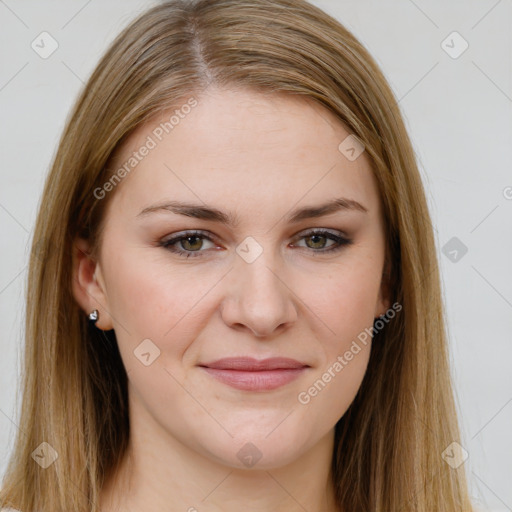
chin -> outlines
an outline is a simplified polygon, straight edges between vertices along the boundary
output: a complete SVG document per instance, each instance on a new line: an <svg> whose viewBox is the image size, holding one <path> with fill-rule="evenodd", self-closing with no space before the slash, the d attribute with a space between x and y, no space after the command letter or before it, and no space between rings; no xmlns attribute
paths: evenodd
<svg viewBox="0 0 512 512"><path fill-rule="evenodd" d="M287 465L295 461L307 448L304 432L295 434L289 430L283 431L277 436L274 426L264 431L249 428L245 431L239 429L234 438L224 439L214 446L210 444L216 440L209 437L209 445L203 447L214 461L235 469L244 469L254 471L276 469Z"/></svg>

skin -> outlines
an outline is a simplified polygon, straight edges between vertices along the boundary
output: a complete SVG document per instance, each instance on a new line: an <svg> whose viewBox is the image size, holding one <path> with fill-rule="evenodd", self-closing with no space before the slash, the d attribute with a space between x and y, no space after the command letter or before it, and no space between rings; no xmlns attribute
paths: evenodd
<svg viewBox="0 0 512 512"><path fill-rule="evenodd" d="M371 341L306 404L298 402L298 394L308 390L349 348L358 335L389 307L383 275L385 250L384 227L377 187L366 152L351 162L337 148L350 133L334 115L312 101L280 94L266 95L252 91L210 88L198 98L198 105L116 186L107 209L100 253L97 261L86 255L88 246L85 240L76 239L74 294L85 313L99 309L99 329L114 329L129 381L131 436L129 453L101 491L102 511L237 511L249 502L253 511L335 511L330 475L335 425L353 401L367 369ZM210 377L198 364L236 355L263 358L277 356L292 357L310 366L297 379L273 391L241 391ZM235 227L165 211L137 216L145 207L171 200L192 202L235 214L239 222ZM286 217L296 208L319 205L341 196L360 202L368 211L343 210L291 224ZM122 165L161 121L170 118L169 113L135 130L118 155L115 165ZM200 253L198 257L182 257L159 245L158 241L190 229L204 230L214 241L201 238L174 244L176 250ZM337 243L330 238L306 236L316 227L350 238L353 243L331 253L321 252ZM160 356L147 367L133 353L146 338L159 348ZM250 264L235 251L247 237L253 237L264 251ZM262 457L251 468L236 456L246 443Z"/></svg>

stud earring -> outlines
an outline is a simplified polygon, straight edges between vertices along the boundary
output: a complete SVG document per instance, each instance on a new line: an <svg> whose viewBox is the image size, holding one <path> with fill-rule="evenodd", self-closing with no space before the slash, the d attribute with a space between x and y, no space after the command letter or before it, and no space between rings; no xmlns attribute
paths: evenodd
<svg viewBox="0 0 512 512"><path fill-rule="evenodd" d="M93 322L95 322L97 321L99 317L99 313L97 309L95 309L89 314L88 318Z"/></svg>

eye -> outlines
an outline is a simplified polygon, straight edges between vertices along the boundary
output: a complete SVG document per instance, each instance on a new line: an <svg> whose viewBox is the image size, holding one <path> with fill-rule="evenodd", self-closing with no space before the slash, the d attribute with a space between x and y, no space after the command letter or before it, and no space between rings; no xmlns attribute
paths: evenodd
<svg viewBox="0 0 512 512"><path fill-rule="evenodd" d="M309 249L313 249L313 253L330 253L341 249L345 246L352 244L353 241L339 234L322 229L320 230L315 230L302 234L299 239L305 241L305 247ZM327 246L326 244L330 239L333 243ZM304 247L304 246L297 246L300 247Z"/></svg>
<svg viewBox="0 0 512 512"><path fill-rule="evenodd" d="M202 231L188 231L161 241L160 240L159 245L172 252L184 257L195 257L200 256L204 249L217 247L212 238ZM330 253L342 249L344 246L352 244L352 240L338 234L322 229L318 229L302 234L299 238L300 241L305 240L306 246L292 244L292 247L304 247L311 250L311 253L318 254ZM211 247L205 246L205 241L211 244ZM332 242L329 246L325 244L330 240Z"/></svg>
<svg viewBox="0 0 512 512"><path fill-rule="evenodd" d="M200 255L195 253L200 253L204 246L203 240L206 240L214 246L212 239L202 232L200 231L188 231L179 235L160 242L159 245L172 252L176 253L181 256L188 257L194 257ZM177 244L181 245L181 248L175 248Z"/></svg>

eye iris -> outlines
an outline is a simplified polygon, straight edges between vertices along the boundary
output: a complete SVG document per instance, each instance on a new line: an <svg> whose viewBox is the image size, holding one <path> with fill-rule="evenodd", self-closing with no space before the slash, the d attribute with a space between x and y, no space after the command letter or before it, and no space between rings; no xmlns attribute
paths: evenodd
<svg viewBox="0 0 512 512"><path fill-rule="evenodd" d="M314 234L307 237L306 238L306 243L309 247L308 240L318 239L316 240L320 239L320 246L319 246L315 244L318 243L313 241L313 247L309 246L312 248L323 248L324 243L325 245L325 241L326 237L324 235Z"/></svg>
<svg viewBox="0 0 512 512"><path fill-rule="evenodd" d="M181 241L182 245L186 243L191 245L195 245L194 244L190 244L190 240L194 240L199 241L199 245L195 247L189 247L183 246L184 249L193 251L201 248L203 242L201 238L197 236L188 236Z"/></svg>

